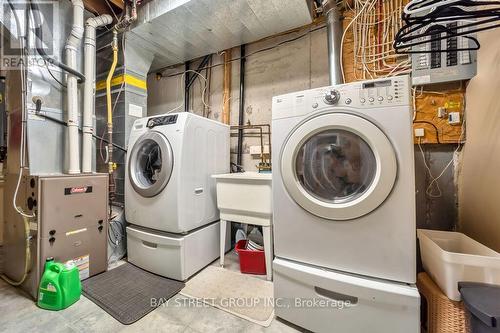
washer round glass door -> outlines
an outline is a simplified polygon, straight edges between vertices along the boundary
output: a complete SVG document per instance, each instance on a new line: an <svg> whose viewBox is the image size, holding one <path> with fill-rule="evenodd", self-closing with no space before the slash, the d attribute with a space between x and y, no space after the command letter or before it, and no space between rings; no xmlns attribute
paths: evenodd
<svg viewBox="0 0 500 333"><path fill-rule="evenodd" d="M173 154L171 146L165 136L158 132L154 131L150 131L142 135L135 143L129 157L129 178L132 185L137 193L145 197L152 197L157 195L164 189L168 182L172 173L173 165Z"/></svg>
<svg viewBox="0 0 500 333"><path fill-rule="evenodd" d="M357 218L373 211L388 197L394 185L397 173L397 164L394 149L386 136L377 126L365 119L351 114L341 113L331 113L315 117L299 125L289 137L282 151L281 160L281 169L283 181L288 192L295 202L314 215L331 220L347 220Z"/></svg>

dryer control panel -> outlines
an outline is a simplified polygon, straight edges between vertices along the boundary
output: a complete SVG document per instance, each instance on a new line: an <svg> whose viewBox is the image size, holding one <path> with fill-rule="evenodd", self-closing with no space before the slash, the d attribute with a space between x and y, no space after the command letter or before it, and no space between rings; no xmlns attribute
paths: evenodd
<svg viewBox="0 0 500 333"><path fill-rule="evenodd" d="M327 107L332 107L336 108L347 107L357 109L367 109L411 106L411 88L409 76L398 76L396 77L357 82L319 88L273 97L273 119L297 116L316 111L323 110Z"/></svg>
<svg viewBox="0 0 500 333"><path fill-rule="evenodd" d="M408 77L399 77L360 82L316 89L313 91L321 95L321 102L327 105L343 106L349 106L359 108L402 105L410 103L410 96L409 91L410 87ZM322 103L317 100L319 96L315 95L313 103L318 103L318 108Z"/></svg>
<svg viewBox="0 0 500 333"><path fill-rule="evenodd" d="M156 126L175 124L177 121L177 115L167 115L163 116L153 117L149 119L146 126L149 128L152 128Z"/></svg>

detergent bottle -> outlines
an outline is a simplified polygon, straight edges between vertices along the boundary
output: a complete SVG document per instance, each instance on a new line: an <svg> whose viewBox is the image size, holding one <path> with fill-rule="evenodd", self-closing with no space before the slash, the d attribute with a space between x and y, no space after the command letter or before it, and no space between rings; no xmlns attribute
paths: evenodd
<svg viewBox="0 0 500 333"><path fill-rule="evenodd" d="M45 270L39 285L38 306L41 308L51 310L63 310L79 300L81 293L81 284L79 276L79 271L75 264L71 261L69 261L65 264L55 262L53 257L47 259L45 265Z"/></svg>

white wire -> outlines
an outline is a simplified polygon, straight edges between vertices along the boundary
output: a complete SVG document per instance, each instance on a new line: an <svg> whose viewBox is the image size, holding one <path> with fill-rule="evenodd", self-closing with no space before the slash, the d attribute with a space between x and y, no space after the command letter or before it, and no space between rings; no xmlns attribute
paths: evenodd
<svg viewBox="0 0 500 333"><path fill-rule="evenodd" d="M367 0L365 4L349 23L345 29L342 35L341 41L340 52L340 59L344 58L343 57L343 47L345 39L346 33L366 8L367 6L370 2L368 1ZM340 61L340 64L343 81L345 82L345 76L343 64L343 61ZM373 0L374 3L377 0Z"/></svg>
<svg viewBox="0 0 500 333"><path fill-rule="evenodd" d="M348 3L347 8L355 14L346 30L352 26L353 42L353 74L355 80L370 78L389 77L411 72L411 58L408 56L404 56L396 54L392 46L395 34L402 24L400 19L403 8L403 4L402 0L386 0L381 3L380 14L375 8L378 0L355 0L352 8ZM344 31L341 47L342 54L346 36L346 31ZM345 81L345 75L342 63L341 69ZM359 73L362 74L360 78Z"/></svg>
<svg viewBox="0 0 500 333"><path fill-rule="evenodd" d="M179 88L183 89L182 88L182 84L184 80L186 73L192 72L192 73L196 74L203 79L204 82L204 86L202 92L201 100L203 104L206 108L211 109L211 108L208 104L207 106L205 99L206 91L208 83L206 78L200 73L194 70L187 70L183 72L183 73L180 77L179 84L177 85L176 94L176 99L178 98ZM184 105L185 90L182 95L182 100L180 104L174 108L166 112L167 113L171 113L180 108Z"/></svg>
<svg viewBox="0 0 500 333"><path fill-rule="evenodd" d="M16 11L12 11L15 17L19 43L20 45L22 62L20 64L20 70L22 91L21 96L21 133L20 148L19 161L20 165L19 170L19 174L16 185L12 201L12 204L15 211L24 217L29 218L35 217L35 214L28 214L24 212L21 208L17 206L17 199L22 178L24 171L26 137L25 139L26 121L26 96L27 92L26 89L25 66L25 56L24 42L23 37L21 32L20 21Z"/></svg>
<svg viewBox="0 0 500 333"><path fill-rule="evenodd" d="M415 14L420 13L425 11L434 10L439 7L446 6L460 1L462 0L441 0L441 2L435 3L410 10L409 8L411 5L420 3L426 1L424 0L412 0L403 8L404 12L409 15L411 14Z"/></svg>
<svg viewBox="0 0 500 333"><path fill-rule="evenodd" d="M447 169L448 169L455 159L455 155L459 150L462 144L462 140L465 129L465 118L462 124L462 128L457 147L454 151L452 157L448 163L443 169L440 174L436 177L430 182L426 192L426 194L434 183L438 185L437 181L441 178Z"/></svg>
<svg viewBox="0 0 500 333"><path fill-rule="evenodd" d="M431 179L431 181L426 189L426 194L430 197L434 198L438 198L442 196L442 192L439 185L438 180L443 176L446 171L452 164L454 162L456 153L458 152L462 145L462 140L465 130L465 118L462 123L462 127L460 136L458 140L457 148L454 151L450 160L442 170L437 177L433 176L429 166L428 165L422 148L420 138L418 144L422 157L425 167ZM435 183L438 194L434 194L431 190Z"/></svg>
<svg viewBox="0 0 500 333"><path fill-rule="evenodd" d="M412 87L411 89L412 91L412 96L413 114L413 121L415 121L417 113L416 102L416 87Z"/></svg>
<svg viewBox="0 0 500 333"><path fill-rule="evenodd" d="M440 188L439 183L436 183L436 188L438 192L437 193L439 194L434 195L431 190L431 186L433 185L436 178L434 178L431 171L429 166L428 166L424 152L421 145L421 139L420 137L418 141L418 145L422 158L423 162L428 174L432 180L431 181L426 189L426 194L430 196L430 197L437 198L442 196L442 193Z"/></svg>

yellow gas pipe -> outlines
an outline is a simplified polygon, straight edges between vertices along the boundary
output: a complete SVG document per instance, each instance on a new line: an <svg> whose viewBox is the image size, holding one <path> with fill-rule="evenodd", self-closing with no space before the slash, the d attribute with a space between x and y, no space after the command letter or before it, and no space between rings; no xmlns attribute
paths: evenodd
<svg viewBox="0 0 500 333"><path fill-rule="evenodd" d="M112 136L113 132L112 104L111 93L111 83L116 67L118 59L118 44L117 31L113 29L113 40L111 45L113 53L113 59L111 67L106 80L107 111L107 122L108 144L108 171L110 179L109 180L109 194L111 202L114 198L115 189L113 175L114 170L113 155L113 140Z"/></svg>

